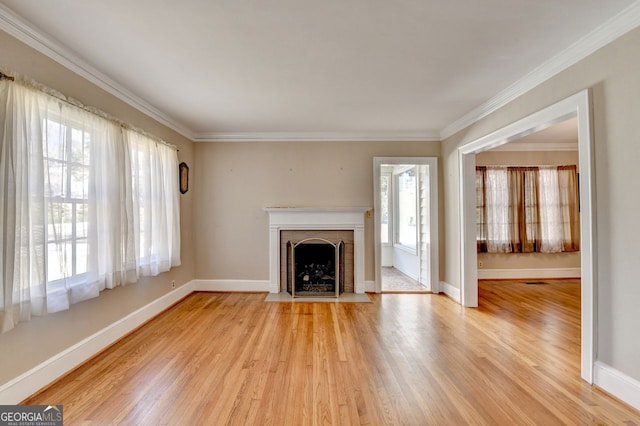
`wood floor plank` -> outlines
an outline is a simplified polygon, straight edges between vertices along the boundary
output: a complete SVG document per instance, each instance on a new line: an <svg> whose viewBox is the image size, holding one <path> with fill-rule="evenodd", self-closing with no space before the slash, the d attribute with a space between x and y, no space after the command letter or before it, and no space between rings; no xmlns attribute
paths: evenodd
<svg viewBox="0 0 640 426"><path fill-rule="evenodd" d="M195 293L25 402L31 404L64 404L65 424L192 425L288 425L479 424L496 425L615 424L640 425L639 412L580 380L580 281L547 281L543 284L527 285L522 282L481 281L478 309L465 309L444 296L428 294L393 294L371 295L373 303L265 303L265 294Z"/></svg>

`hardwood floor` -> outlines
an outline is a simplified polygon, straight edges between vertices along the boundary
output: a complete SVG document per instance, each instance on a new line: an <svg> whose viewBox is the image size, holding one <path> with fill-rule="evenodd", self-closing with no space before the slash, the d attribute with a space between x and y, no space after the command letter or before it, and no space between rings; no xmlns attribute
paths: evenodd
<svg viewBox="0 0 640 426"><path fill-rule="evenodd" d="M64 404L65 424L123 424L140 425L249 424L272 425L337 424L475 425L640 424L640 413L579 380L579 281L533 285L495 281L480 283L480 308L467 310L444 296L427 294L396 294L370 295L374 303L264 303L265 294L195 293L42 392L24 402L32 404Z"/></svg>

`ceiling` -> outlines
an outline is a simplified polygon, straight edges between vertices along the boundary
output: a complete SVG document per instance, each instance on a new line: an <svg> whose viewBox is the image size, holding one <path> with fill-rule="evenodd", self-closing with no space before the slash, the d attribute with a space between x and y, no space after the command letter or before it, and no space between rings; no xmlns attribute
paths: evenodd
<svg viewBox="0 0 640 426"><path fill-rule="evenodd" d="M490 150L494 151L578 151L578 117L574 117L537 131Z"/></svg>
<svg viewBox="0 0 640 426"><path fill-rule="evenodd" d="M441 139L500 106L538 82L561 56L573 55L574 62L591 52L577 49L588 42L597 49L596 35L606 33L601 26L623 21L624 14L639 10L636 0L322 0L192 0L183 2L163 0L0 0L1 27L55 58L60 57L94 81L193 140L348 139L418 140Z"/></svg>

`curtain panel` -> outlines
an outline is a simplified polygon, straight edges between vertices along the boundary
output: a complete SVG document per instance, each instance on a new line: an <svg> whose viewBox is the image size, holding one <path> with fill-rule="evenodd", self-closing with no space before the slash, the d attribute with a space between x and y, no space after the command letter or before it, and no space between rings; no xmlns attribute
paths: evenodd
<svg viewBox="0 0 640 426"><path fill-rule="evenodd" d="M501 253L517 253L579 251L579 204L577 171L575 165L569 166L509 167L497 166L476 167L476 186L477 246L478 252Z"/></svg>
<svg viewBox="0 0 640 426"><path fill-rule="evenodd" d="M71 304L97 296L104 289L135 282L141 276L156 275L180 264L178 162L176 150L149 137L124 128L116 123L26 85L3 80L0 84L0 222L2 234L0 253L0 331L4 332L30 317L68 309Z"/></svg>

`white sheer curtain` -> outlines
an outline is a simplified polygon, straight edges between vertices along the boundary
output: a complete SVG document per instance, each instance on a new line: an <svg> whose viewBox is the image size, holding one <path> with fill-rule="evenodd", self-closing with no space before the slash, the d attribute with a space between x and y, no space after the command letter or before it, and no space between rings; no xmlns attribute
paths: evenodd
<svg viewBox="0 0 640 426"><path fill-rule="evenodd" d="M131 165L128 148L121 127L109 123L102 131L92 136L90 153L93 160L89 183L89 192L90 202L88 212L89 231L88 235L89 255L88 281L94 293L123 284L135 282L137 278L136 268L135 245L134 204L131 180Z"/></svg>
<svg viewBox="0 0 640 426"><path fill-rule="evenodd" d="M46 277L45 262L46 244L44 188L41 132L43 101L24 88L6 81L0 81L0 225L2 233L2 246L0 250L0 278L2 282L2 291L0 295L0 330L4 332L12 328L20 321L27 321L32 315L42 315L47 312L46 299Z"/></svg>
<svg viewBox="0 0 640 426"><path fill-rule="evenodd" d="M135 235L139 237L136 241L136 261L140 275L155 276L171 267L180 265L179 204L177 170L178 170L177 152L164 144L159 144L137 132L125 131L125 138L128 143L132 169L132 184L135 216L134 217Z"/></svg>
<svg viewBox="0 0 640 426"><path fill-rule="evenodd" d="M555 166L504 167L498 166L476 168L477 227L478 252L503 253L513 252L524 253L541 252L554 253L563 251L567 252L579 250L579 224L578 177L575 165Z"/></svg>
<svg viewBox="0 0 640 426"><path fill-rule="evenodd" d="M72 304L96 296L104 289L136 281L138 276L155 275L180 264L178 163L175 149L47 94L22 84L0 81L0 223L2 234L0 257L0 276L2 286L0 296L0 328L3 333L33 315L42 315L66 309Z"/></svg>
<svg viewBox="0 0 640 426"><path fill-rule="evenodd" d="M541 239L540 252L549 252L547 253L561 252L563 248L563 236L564 232L563 227L562 214L560 206L560 198L557 167L549 166L539 167L538 181L539 189L538 195L539 199L539 205L544 207L539 209L539 215Z"/></svg>
<svg viewBox="0 0 640 426"><path fill-rule="evenodd" d="M113 170L111 180L117 180L117 174L112 155L102 157L93 149L109 142L109 138L119 130L117 126L94 115L34 90L32 96L41 98L46 107L39 112L43 128L41 134L34 134L32 138L41 140L43 152L45 200L47 208L46 222L47 226L47 306L49 313L67 309L72 304L97 296L101 288L95 277L96 268L89 261L102 255L97 244L89 244L90 233L96 234L96 228L108 226L107 221L90 217L100 202L111 195L108 191L96 191L90 186L100 169L108 165ZM113 239L109 240L105 237L105 242L114 245Z"/></svg>
<svg viewBox="0 0 640 426"><path fill-rule="evenodd" d="M499 252L512 252L510 233L508 176L506 168L491 167L487 167L485 178L485 194L487 241L487 250L492 253Z"/></svg>

